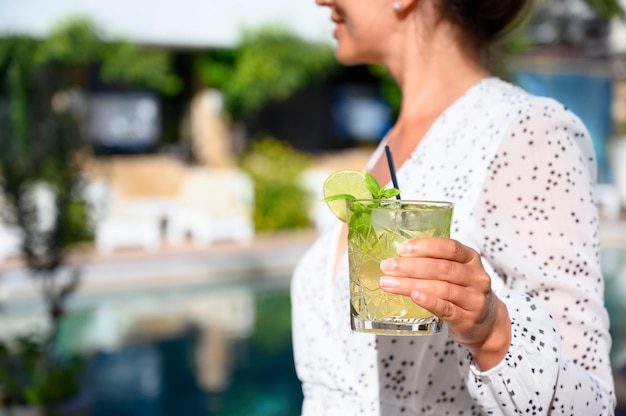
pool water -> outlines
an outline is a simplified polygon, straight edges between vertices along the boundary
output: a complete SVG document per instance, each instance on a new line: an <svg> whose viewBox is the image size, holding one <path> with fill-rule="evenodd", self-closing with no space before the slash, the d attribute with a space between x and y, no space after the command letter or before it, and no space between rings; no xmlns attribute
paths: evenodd
<svg viewBox="0 0 626 416"><path fill-rule="evenodd" d="M296 376L291 345L291 329L290 302L288 293L266 293L257 296L257 312L256 329L253 337L239 348L231 382L228 388L223 392L209 396L209 414L222 416L239 415L259 416L272 415L295 415L300 413L302 394L300 383Z"/></svg>
<svg viewBox="0 0 626 416"><path fill-rule="evenodd" d="M256 292L256 313L255 330L250 338L237 340L229 345L232 364L229 381L223 390L208 392L199 386L196 362L194 356L199 334L192 329L174 338L126 346L115 351L98 353L91 356L85 385L91 400L91 416L184 416L207 415L232 416L237 415L256 416L290 416L299 414L302 400L301 387L294 368L291 344L291 323L289 294L285 290Z"/></svg>

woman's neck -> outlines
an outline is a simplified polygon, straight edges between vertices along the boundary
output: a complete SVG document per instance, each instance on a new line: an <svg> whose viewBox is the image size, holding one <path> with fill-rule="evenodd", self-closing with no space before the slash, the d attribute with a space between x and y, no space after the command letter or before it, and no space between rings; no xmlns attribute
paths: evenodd
<svg viewBox="0 0 626 416"><path fill-rule="evenodd" d="M445 110L469 89L490 74L481 63L479 51L461 34L456 26L440 19L436 18L433 11L428 10L424 12L417 12L402 22L402 27L389 45L388 53L382 63L386 67L401 89L402 103L399 115L387 137L389 145L397 156L399 166L409 156L411 151L417 146L432 124ZM429 7L430 2L421 2L415 7Z"/></svg>
<svg viewBox="0 0 626 416"><path fill-rule="evenodd" d="M482 79L490 75L482 64L479 50L468 36L464 35L456 25L439 18L432 2L417 2L415 7L419 8L399 22L399 29L391 39L382 63L388 70L399 86L403 97L401 110L397 121L400 126L404 123L413 124L419 120L426 121L435 119L447 108L470 88Z"/></svg>

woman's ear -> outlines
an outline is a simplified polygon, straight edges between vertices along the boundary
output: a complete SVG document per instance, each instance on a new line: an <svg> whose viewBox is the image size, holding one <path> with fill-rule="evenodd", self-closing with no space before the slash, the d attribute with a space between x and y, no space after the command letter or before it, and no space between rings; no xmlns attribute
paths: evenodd
<svg viewBox="0 0 626 416"><path fill-rule="evenodd" d="M393 10L397 13L402 15L406 15L409 11L411 11L420 0L393 0L392 5Z"/></svg>

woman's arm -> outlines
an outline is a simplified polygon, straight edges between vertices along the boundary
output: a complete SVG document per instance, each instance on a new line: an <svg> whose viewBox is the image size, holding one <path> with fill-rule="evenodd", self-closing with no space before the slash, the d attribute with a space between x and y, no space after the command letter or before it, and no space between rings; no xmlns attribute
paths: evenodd
<svg viewBox="0 0 626 416"><path fill-rule="evenodd" d="M509 310L513 332L512 347L504 362L498 367L482 373L477 366L471 366L473 380L469 380L474 397L483 397L487 389L503 411L512 407L522 410L536 406L555 414L612 414L615 403L609 354L611 345L608 316L604 303L604 285L600 267L599 222L593 196L596 178L593 146L586 130L578 118L553 100L537 99L511 126L508 136L493 162L477 207L478 229L481 239L481 255L507 287L501 295Z"/></svg>

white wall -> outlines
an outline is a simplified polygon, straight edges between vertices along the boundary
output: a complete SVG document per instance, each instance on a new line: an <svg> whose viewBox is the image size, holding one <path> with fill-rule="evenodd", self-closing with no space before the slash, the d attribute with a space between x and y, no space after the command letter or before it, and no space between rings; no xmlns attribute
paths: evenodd
<svg viewBox="0 0 626 416"><path fill-rule="evenodd" d="M305 39L332 42L331 32L332 28L328 11L315 5L315 0L0 0L0 34L11 32L23 33L44 37L55 24L72 16L81 15L90 17L106 35L115 38L120 36L142 43L172 46L205 47L231 46L237 42L242 28L258 26L265 23L280 22Z"/></svg>

